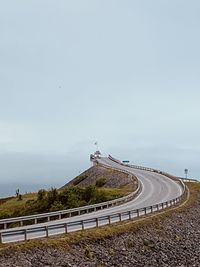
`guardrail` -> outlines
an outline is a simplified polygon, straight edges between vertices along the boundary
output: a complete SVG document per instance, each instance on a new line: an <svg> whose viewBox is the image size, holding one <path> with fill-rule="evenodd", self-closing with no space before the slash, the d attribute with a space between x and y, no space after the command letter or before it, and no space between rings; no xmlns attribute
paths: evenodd
<svg viewBox="0 0 200 267"><path fill-rule="evenodd" d="M36 224L40 223L42 220L46 220L47 222L55 220L59 220L65 218L77 216L82 214L94 212L101 209L105 209L111 207L123 204L131 200L139 193L141 189L141 185L139 181L138 180L138 185L137 190L131 193L126 196L110 201L100 203L92 205L89 205L81 207L53 212L39 214L27 216L3 219L0 220L0 228L2 229L6 229L12 227L12 224L14 224L18 223L20 227L24 226L25 221L26 222L30 224L28 225ZM111 169L128 174L131 174L127 171L116 168L109 167L103 164L99 164L107 168ZM15 224L14 227L16 226Z"/></svg>
<svg viewBox="0 0 200 267"><path fill-rule="evenodd" d="M50 226L43 226L33 227L29 229L25 229L5 231L0 231L0 243L9 242L15 241L13 237L16 236L18 241L25 241L29 239L33 239L38 237L37 235L39 234L39 237L48 237L54 235L66 233L74 231L87 229L97 227L127 220L130 220L151 213L162 210L166 208L174 206L178 203L184 198L186 193L186 189L185 185L181 181L183 188L183 194L178 197L165 202L164 202L138 209L129 210L127 211L105 216L101 216L90 219L80 220L65 223L49 225Z"/></svg>
<svg viewBox="0 0 200 267"><path fill-rule="evenodd" d="M185 182L192 182L199 183L200 181L196 179L188 178L178 177L176 178L180 179Z"/></svg>
<svg viewBox="0 0 200 267"><path fill-rule="evenodd" d="M172 179L172 175L169 174L165 172L163 172L157 169L146 167L141 166L137 165L125 164L109 155L109 157L108 158L113 161L121 165L129 167L136 169L137 169L153 172L159 173L159 174L171 176ZM185 182L194 182L199 183L200 181L196 179L180 177L173 176L174 179L179 179L184 181Z"/></svg>
<svg viewBox="0 0 200 267"><path fill-rule="evenodd" d="M113 161L121 165L126 166L137 169L148 171L155 172L155 171L158 172L162 172L160 171L152 168L140 166L137 165L125 164L118 160L114 158L110 155L109 154L108 158Z"/></svg>

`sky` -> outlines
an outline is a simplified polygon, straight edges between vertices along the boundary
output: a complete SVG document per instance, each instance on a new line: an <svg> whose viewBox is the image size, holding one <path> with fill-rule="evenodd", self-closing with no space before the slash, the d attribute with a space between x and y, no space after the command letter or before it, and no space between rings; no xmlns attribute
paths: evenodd
<svg viewBox="0 0 200 267"><path fill-rule="evenodd" d="M188 168L190 177L200 178L199 162L200 148L199 138L200 132L200 107L199 103L200 97L200 37L199 33L200 23L200 1L166 0L141 1L131 0L120 1L116 0L76 0L72 1L64 0L8 0L1 3L0 14L0 184L17 184L53 185L60 186L90 166L89 156L95 149L94 142L98 141L100 151L105 155L110 154L122 160L126 159L133 163L158 168L180 176L184 176L184 169Z"/></svg>

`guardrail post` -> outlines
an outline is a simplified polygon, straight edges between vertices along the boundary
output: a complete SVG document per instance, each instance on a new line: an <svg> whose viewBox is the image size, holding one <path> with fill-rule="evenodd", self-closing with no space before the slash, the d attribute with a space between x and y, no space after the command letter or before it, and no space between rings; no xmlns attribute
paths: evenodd
<svg viewBox="0 0 200 267"><path fill-rule="evenodd" d="M96 220L96 227L99 227L99 221L97 217Z"/></svg>
<svg viewBox="0 0 200 267"><path fill-rule="evenodd" d="M4 243L3 242L2 232L1 234L0 232L0 244Z"/></svg>
<svg viewBox="0 0 200 267"><path fill-rule="evenodd" d="M129 214L129 220L131 220L131 212L130 210L128 216Z"/></svg>
<svg viewBox="0 0 200 267"><path fill-rule="evenodd" d="M34 224L37 224L37 218L34 219Z"/></svg>
<svg viewBox="0 0 200 267"><path fill-rule="evenodd" d="M82 230L84 230L84 221L82 220L81 222Z"/></svg>
<svg viewBox="0 0 200 267"><path fill-rule="evenodd" d="M119 221L122 221L122 217L120 212L119 215Z"/></svg>
<svg viewBox="0 0 200 267"><path fill-rule="evenodd" d="M60 213L59 216L59 220L63 219L62 218Z"/></svg>
<svg viewBox="0 0 200 267"><path fill-rule="evenodd" d="M151 206L150 208L151 210L151 214L153 211L153 206Z"/></svg>
<svg viewBox="0 0 200 267"><path fill-rule="evenodd" d="M162 210L164 207L164 203L162 203Z"/></svg>
<svg viewBox="0 0 200 267"><path fill-rule="evenodd" d="M50 216L48 216L47 219L48 223L50 220Z"/></svg>
<svg viewBox="0 0 200 267"><path fill-rule="evenodd" d="M139 209L137 209L137 217L139 217Z"/></svg>
<svg viewBox="0 0 200 267"><path fill-rule="evenodd" d="M65 233L68 233L68 227L67 223L64 224L65 228Z"/></svg>
<svg viewBox="0 0 200 267"><path fill-rule="evenodd" d="M146 206L144 209L144 210L146 216L147 211Z"/></svg>
<svg viewBox="0 0 200 267"><path fill-rule="evenodd" d="M23 221L20 221L20 227L24 226L23 225Z"/></svg>
<svg viewBox="0 0 200 267"><path fill-rule="evenodd" d="M27 230L25 228L24 233L24 238L26 242L27 240Z"/></svg>
<svg viewBox="0 0 200 267"><path fill-rule="evenodd" d="M7 229L7 223L4 223L4 229Z"/></svg>
<svg viewBox="0 0 200 267"><path fill-rule="evenodd" d="M47 237L49 237L48 226L45 226L46 236Z"/></svg>
<svg viewBox="0 0 200 267"><path fill-rule="evenodd" d="M108 224L111 224L111 218L109 214L108 219Z"/></svg>
<svg viewBox="0 0 200 267"><path fill-rule="evenodd" d="M156 205L157 211L159 211L159 205L158 204Z"/></svg>
<svg viewBox="0 0 200 267"><path fill-rule="evenodd" d="M108 216L108 223L110 226L111 223L111 219L109 214Z"/></svg>

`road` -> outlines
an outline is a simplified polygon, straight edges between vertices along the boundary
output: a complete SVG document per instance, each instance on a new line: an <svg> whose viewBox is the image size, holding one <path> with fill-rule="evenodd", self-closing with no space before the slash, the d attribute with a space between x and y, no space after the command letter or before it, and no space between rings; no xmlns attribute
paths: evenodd
<svg viewBox="0 0 200 267"><path fill-rule="evenodd" d="M182 194L182 188L179 183L160 174L152 172L141 170L134 169L129 167L118 164L108 158L102 158L97 160L98 162L107 166L117 168L128 171L137 177L141 183L142 187L140 194L134 199L129 202L123 204L118 206L112 207L94 212L60 220L43 223L37 225L37 231L35 230L36 226L34 225L12 228L12 233L11 235L6 235L2 238L4 243L19 241L24 239L24 234L23 230L27 228L29 232L28 239L33 239L43 237L46 235L44 228L41 228L41 231L38 231L38 227L48 226L49 228L48 235L55 235L60 234L65 232L64 227L59 227L62 223L77 222L87 219L91 219L91 222L88 221L87 225L85 225L85 228L91 228L96 226L96 225L93 219L99 217L106 216L127 211L157 204L178 197ZM80 230L82 226L81 223L76 223L68 228L68 232ZM107 218L99 220L99 225L108 224ZM120 220L117 216L113 216L111 223L113 223ZM122 220L128 219L128 215L125 214L122 218ZM3 233L9 233L10 229L1 231ZM13 234L15 230L21 230L20 233Z"/></svg>

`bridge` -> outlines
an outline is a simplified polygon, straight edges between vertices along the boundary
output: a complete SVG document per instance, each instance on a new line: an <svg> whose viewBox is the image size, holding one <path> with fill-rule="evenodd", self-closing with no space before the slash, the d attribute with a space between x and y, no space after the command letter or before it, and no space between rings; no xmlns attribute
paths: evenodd
<svg viewBox="0 0 200 267"><path fill-rule="evenodd" d="M162 171L151 168L138 166L134 165L124 164L111 156L103 157L100 155L91 155L91 159L94 164L101 165L107 168L130 174L136 176L138 180L138 187L136 191L124 197L115 200L97 204L73 209L21 217L12 218L0 220L0 243L7 243L53 236L86 229L108 225L118 222L134 219L147 214L156 212L176 205L183 200L187 192L187 189L182 178L178 178ZM47 221L42 223L39 222L41 218ZM28 221L28 225L24 224ZM15 227L17 223L19 226ZM191 181L196 182L196 180Z"/></svg>

